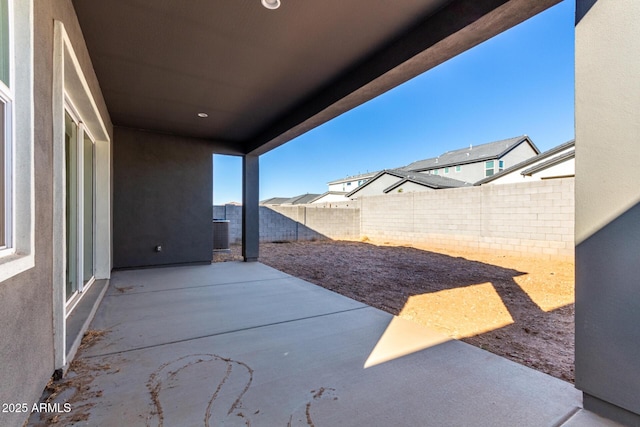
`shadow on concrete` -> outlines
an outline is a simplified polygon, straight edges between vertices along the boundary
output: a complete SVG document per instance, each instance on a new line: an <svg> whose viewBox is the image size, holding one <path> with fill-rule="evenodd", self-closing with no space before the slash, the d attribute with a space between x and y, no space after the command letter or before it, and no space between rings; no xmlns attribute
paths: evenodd
<svg viewBox="0 0 640 427"><path fill-rule="evenodd" d="M261 262L351 298L443 333L568 381L573 381L573 295L565 295L563 301L551 304L544 290L527 284L527 272L409 247L378 246L357 242L318 242L311 244L294 243L268 247L262 244ZM559 360L552 356L560 354Z"/></svg>

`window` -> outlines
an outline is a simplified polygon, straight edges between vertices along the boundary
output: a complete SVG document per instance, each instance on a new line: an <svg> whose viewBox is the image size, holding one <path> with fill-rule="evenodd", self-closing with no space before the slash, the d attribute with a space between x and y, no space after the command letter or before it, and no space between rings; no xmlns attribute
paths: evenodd
<svg viewBox="0 0 640 427"><path fill-rule="evenodd" d="M494 170L495 161L491 160L492 161L486 161L485 164L485 177L488 177L494 175L495 171Z"/></svg>
<svg viewBox="0 0 640 427"><path fill-rule="evenodd" d="M455 167L455 172L457 173L461 172L461 166L459 165Z"/></svg>
<svg viewBox="0 0 640 427"><path fill-rule="evenodd" d="M4 252L12 252L12 220L11 216L12 206L12 178L11 173L13 136L12 131L12 109L13 99L11 79L11 55L12 37L10 25L9 0L0 0L0 249Z"/></svg>
<svg viewBox="0 0 640 427"><path fill-rule="evenodd" d="M505 161L501 160L499 162L499 171L503 171L504 169L504 162Z"/></svg>
<svg viewBox="0 0 640 427"><path fill-rule="evenodd" d="M439 169L435 169L434 171L433 169L433 174L436 175L440 174L439 173Z"/></svg>
<svg viewBox="0 0 640 427"><path fill-rule="evenodd" d="M447 174L449 173L449 167L445 167L444 169L444 173Z"/></svg>
<svg viewBox="0 0 640 427"><path fill-rule="evenodd" d="M93 283L94 275L94 142L76 110L69 105L65 110L65 192L66 196L65 205L65 214L66 278L66 284L65 293L67 302L72 301Z"/></svg>
<svg viewBox="0 0 640 427"><path fill-rule="evenodd" d="M0 283L35 266L35 205L33 193L34 171L33 145L34 133L33 110L34 106L33 87L33 0L0 0Z"/></svg>

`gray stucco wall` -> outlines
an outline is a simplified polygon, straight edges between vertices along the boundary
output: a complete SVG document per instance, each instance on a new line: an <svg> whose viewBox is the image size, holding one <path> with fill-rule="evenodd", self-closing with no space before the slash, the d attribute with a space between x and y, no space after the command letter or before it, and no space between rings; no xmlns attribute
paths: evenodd
<svg viewBox="0 0 640 427"><path fill-rule="evenodd" d="M629 0L579 0L577 4L576 47L576 387L585 393L584 407L632 426L640 426L640 254L640 156L638 152L638 136L640 132L640 54L640 39L637 26L640 15L640 2Z"/></svg>
<svg viewBox="0 0 640 427"><path fill-rule="evenodd" d="M35 0L34 5L34 105L35 221L35 267L0 283L0 342L0 402L24 402L30 404L37 402L54 369L52 288L53 260L52 245L53 176L52 91L54 19L63 22L98 107L107 121L107 131L112 133L112 126L91 64L77 19L70 0L57 0L39 1ZM22 426L28 415L23 413L1 413L0 420L2 426Z"/></svg>
<svg viewBox="0 0 640 427"><path fill-rule="evenodd" d="M172 136L116 127L114 140L113 177L113 234L114 268L121 268L205 262L211 262L213 245L212 238L212 148L207 141ZM157 244L162 246L162 252L154 251Z"/></svg>

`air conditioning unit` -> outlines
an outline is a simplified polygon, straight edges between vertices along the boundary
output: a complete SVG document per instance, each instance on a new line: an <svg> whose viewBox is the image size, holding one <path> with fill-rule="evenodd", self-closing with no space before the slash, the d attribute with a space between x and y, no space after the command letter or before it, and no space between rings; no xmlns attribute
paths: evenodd
<svg viewBox="0 0 640 427"><path fill-rule="evenodd" d="M230 220L214 219L213 222L213 252L230 252L230 247L229 228Z"/></svg>

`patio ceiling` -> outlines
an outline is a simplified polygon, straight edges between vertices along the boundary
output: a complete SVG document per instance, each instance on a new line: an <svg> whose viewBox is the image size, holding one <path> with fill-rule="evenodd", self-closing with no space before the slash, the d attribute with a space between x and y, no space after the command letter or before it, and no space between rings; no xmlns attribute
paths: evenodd
<svg viewBox="0 0 640 427"><path fill-rule="evenodd" d="M396 0L392 2L365 0L283 0L279 10L267 10L256 0L195 0L187 2L175 0L72 0L114 125L212 140L227 148L229 152L262 154L425 71L560 1L554 0ZM198 112L208 113L208 118L197 117Z"/></svg>

